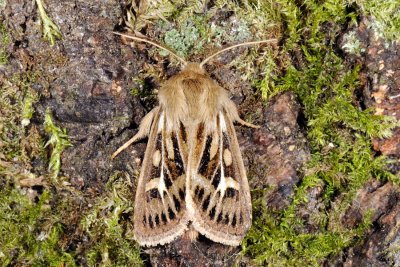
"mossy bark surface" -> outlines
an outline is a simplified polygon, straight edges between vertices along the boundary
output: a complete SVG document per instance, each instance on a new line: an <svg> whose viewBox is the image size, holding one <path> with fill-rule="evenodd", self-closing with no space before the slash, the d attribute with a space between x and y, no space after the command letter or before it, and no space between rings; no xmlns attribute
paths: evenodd
<svg viewBox="0 0 400 267"><path fill-rule="evenodd" d="M37 2L22 0L0 0L0 263L4 266L139 266L367 266L400 266L400 126L400 57L399 53L400 19L396 14L395 0L387 1L381 8L376 1L302 1L280 0L269 3L262 1L144 1L41 0L44 9L38 10ZM237 133L252 193L254 223L241 247L234 248L215 243L201 236L194 243L184 237L164 246L141 248L134 240L132 225L135 188L147 141L135 143L113 160L109 157L121 145L134 135L143 116L157 105L157 90L164 81L180 70L175 59L153 47L121 39L111 31L125 31L160 42L192 61L198 61L229 44L277 37L278 45L234 49L213 60L206 68L214 80L230 92L242 118L262 127L256 130L237 126ZM389 21L381 14L393 14Z"/></svg>

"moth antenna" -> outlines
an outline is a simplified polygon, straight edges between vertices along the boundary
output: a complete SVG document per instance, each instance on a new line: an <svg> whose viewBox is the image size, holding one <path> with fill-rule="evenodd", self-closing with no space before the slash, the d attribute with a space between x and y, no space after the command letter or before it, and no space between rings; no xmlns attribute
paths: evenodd
<svg viewBox="0 0 400 267"><path fill-rule="evenodd" d="M200 64L201 67L205 66L203 65L205 64L214 57L229 50L242 46L254 45L264 43L277 43L278 40L276 39L267 39L269 40L252 41L234 45L230 46L219 51L215 53L203 60Z"/></svg>
<svg viewBox="0 0 400 267"><path fill-rule="evenodd" d="M169 49L150 40L134 36L120 33L118 32L113 32L114 34L128 38L133 40L147 43L157 47L165 51L166 51L174 56L181 62L185 65L187 64L187 61L183 58L179 56L175 53Z"/></svg>

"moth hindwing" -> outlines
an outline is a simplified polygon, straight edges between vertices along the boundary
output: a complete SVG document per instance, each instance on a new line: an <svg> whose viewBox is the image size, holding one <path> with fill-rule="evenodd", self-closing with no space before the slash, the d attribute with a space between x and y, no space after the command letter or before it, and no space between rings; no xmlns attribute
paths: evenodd
<svg viewBox="0 0 400 267"><path fill-rule="evenodd" d="M168 243L180 236L189 229L197 231L213 241L233 246L238 246L251 225L251 201L248 183L233 123L238 122L249 127L257 127L240 119L235 105L229 98L227 91L215 83L207 74L199 64L189 63L182 71L165 82L159 92L159 106L152 110L143 120L136 135L130 140L132 142L145 136L149 137L136 192L134 214L134 230L137 241L142 245L151 246Z"/></svg>

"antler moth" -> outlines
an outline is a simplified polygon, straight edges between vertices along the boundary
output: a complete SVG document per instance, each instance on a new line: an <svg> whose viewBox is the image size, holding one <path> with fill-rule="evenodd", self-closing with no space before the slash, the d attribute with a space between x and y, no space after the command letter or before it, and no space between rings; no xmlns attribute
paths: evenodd
<svg viewBox="0 0 400 267"><path fill-rule="evenodd" d="M139 245L150 246L169 243L189 230L195 230L213 241L232 246L239 245L251 225L251 200L248 182L233 123L235 122L254 128L258 127L240 119L235 105L230 99L227 91L212 80L203 68L204 64L215 55L228 49L224 49L200 63L188 63L168 50L186 65L181 72L167 80L158 91L159 105L144 117L140 125L138 133L129 141L113 154L113 157L132 143L147 136L148 142L138 182L135 200L134 217L134 232ZM151 41L132 36L119 34L125 37L150 43L165 49ZM243 44L244 45L265 42L272 42L276 40L268 40Z"/></svg>

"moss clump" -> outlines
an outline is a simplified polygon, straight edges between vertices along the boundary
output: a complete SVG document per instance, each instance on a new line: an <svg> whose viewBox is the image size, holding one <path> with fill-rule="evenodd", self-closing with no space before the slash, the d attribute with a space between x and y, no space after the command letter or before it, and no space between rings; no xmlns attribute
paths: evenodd
<svg viewBox="0 0 400 267"><path fill-rule="evenodd" d="M1 23L0 24L0 65L3 65L7 63L8 62L8 58L9 56L6 50L6 46L8 45L10 41L9 39L9 35L7 31L5 26Z"/></svg>
<svg viewBox="0 0 400 267"><path fill-rule="evenodd" d="M386 38L390 41L400 40L400 19L399 4L398 0L389 0L385 1L373 0L354 0L352 1L348 0L349 4L355 3L361 10L362 14L372 17L372 21L370 26L375 30L376 34L382 37Z"/></svg>
<svg viewBox="0 0 400 267"><path fill-rule="evenodd" d="M130 233L128 219L124 217L131 212L132 204L128 199L132 194L129 183L121 173L111 177L104 197L99 197L98 203L87 215L77 214L76 202L82 202L82 194L69 186L54 179L59 170L60 164L60 154L69 143L65 131L55 125L48 109L46 113L44 126L45 130L50 136L48 143L52 148L52 156L50 157L51 175L44 174L40 175L30 172L30 163L35 159L43 157L44 144L34 125L22 122L30 119L33 112L32 108L37 98L30 86L35 76L29 73L16 74L12 79L2 81L0 93L1 116L0 138L0 265L5 266L11 265L42 266L75 266L79 258L86 258L93 266L102 261L103 266L136 266L140 265L139 251ZM81 224L71 231L81 232L86 230L91 238L92 243L88 250L76 252L65 252L70 241L65 235L72 222L79 220L80 215L84 217ZM25 145L29 146L28 150Z"/></svg>
<svg viewBox="0 0 400 267"><path fill-rule="evenodd" d="M8 79L4 79L0 84L0 106L2 107L0 110L0 152L6 160L23 160L24 151L23 142L21 142L26 136L26 127L33 113L32 107L33 103L37 100L37 96L30 86L31 82L35 79L35 75L31 73L26 73L24 74L16 74L12 77Z"/></svg>
<svg viewBox="0 0 400 267"><path fill-rule="evenodd" d="M371 148L371 138L388 136L395 123L389 118L374 115L371 110L363 110L356 106L355 95L359 87L358 75L360 67L346 64L335 52L334 38L344 26L345 21L353 18L354 14L347 11L345 1L326 1L322 3L313 1L303 1L301 8L306 11L301 13L295 2L285 1L286 11L282 17L287 25L295 25L295 30L290 26L287 30L302 34L287 37L284 50L292 54L302 50L302 61L288 66L284 77L272 77L272 83L260 83L259 88L264 95L271 96L286 90L294 91L302 104L307 122L307 131L313 158L307 168L306 175L297 187L290 206L276 215L265 208L266 202L255 206L256 217L253 226L244 243L244 252L249 254L259 264L271 266L291 266L306 265L319 266L326 260L363 238L363 233L369 226L368 216L364 217L364 222L353 228L347 228L341 225L340 217L351 203L357 191L370 179L378 179L398 181L395 176L385 171L386 159L375 156ZM322 195L324 207L314 211L313 218L320 229L317 231L307 232L307 222L296 214L300 206L307 202L309 190L315 187L324 187ZM255 204L264 198L255 196Z"/></svg>
<svg viewBox="0 0 400 267"><path fill-rule="evenodd" d="M0 190L0 259L2 266L14 265L16 263L29 266L59 266L61 265L76 266L70 254L64 252L58 245L60 234L63 232L61 224L50 224L49 222L52 218L50 206L48 204L50 197L49 191L45 191L36 201L29 198L27 194L20 190L16 189L12 183L8 183L5 185L3 184ZM0 166L0 176L2 170Z"/></svg>
<svg viewBox="0 0 400 267"><path fill-rule="evenodd" d="M31 172L31 162L42 156L43 143L36 128L28 123L33 113L33 104L37 100L37 96L30 86L35 79L35 75L29 72L17 74L0 82L0 179L0 264L4 266L15 265L38 266L58 266L62 265L75 266L72 256L64 251L59 243L64 229L59 222L58 214L54 214L50 205L52 195L46 187L46 175L40 176ZM34 186L38 187L32 190Z"/></svg>
<svg viewBox="0 0 400 267"><path fill-rule="evenodd" d="M96 265L99 261L104 266L139 266L143 264L140 258L140 251L138 245L134 242L130 215L132 214L133 204L130 199L132 197L132 193L130 181L130 177L120 173L115 173L109 180L106 187L107 193L99 197L98 201L95 201L96 205L92 207L90 212L83 217L81 224L83 228L90 237L91 245L86 254L90 266Z"/></svg>
<svg viewBox="0 0 400 267"><path fill-rule="evenodd" d="M321 226L321 230L316 233L309 233L299 230L303 226L301 220L297 218L296 213L287 211L295 211L297 203L291 205L288 209L278 216L265 208L266 203L256 202L254 209L257 213L256 219L243 244L243 252L248 254L252 258L254 263L261 266L320 266L322 261L330 256L337 254L350 245L354 243L356 238L362 235L369 226L368 217L357 227L353 229L328 229ZM297 189L296 194L298 198L300 192L304 187ZM311 182L309 178L308 181L302 183Z"/></svg>
<svg viewBox="0 0 400 267"><path fill-rule="evenodd" d="M38 97L36 92L32 90L29 90L24 99L23 103L22 112L22 116L21 125L25 127L29 125L34 112L33 104L38 101Z"/></svg>
<svg viewBox="0 0 400 267"><path fill-rule="evenodd" d="M59 29L59 28L46 13L44 5L43 0L36 0L36 4L38 9L43 33L43 38L48 41L49 41L51 46L53 46L54 45L56 40L62 38L62 35Z"/></svg>
<svg viewBox="0 0 400 267"><path fill-rule="evenodd" d="M133 31L140 31L145 27L152 21L157 20L161 18L165 21L176 12L176 11L182 3L174 3L168 0L158 0L156 1L131 1L125 17L125 23L128 28Z"/></svg>
<svg viewBox="0 0 400 267"><path fill-rule="evenodd" d="M45 117L44 126L46 133L50 135L50 137L45 146L46 147L50 145L52 148L49 164L49 171L51 171L53 179L57 178L60 170L61 162L61 154L66 147L72 146L68 139L68 136L66 132L66 129L62 129L58 127L53 123L51 113L47 108Z"/></svg>

